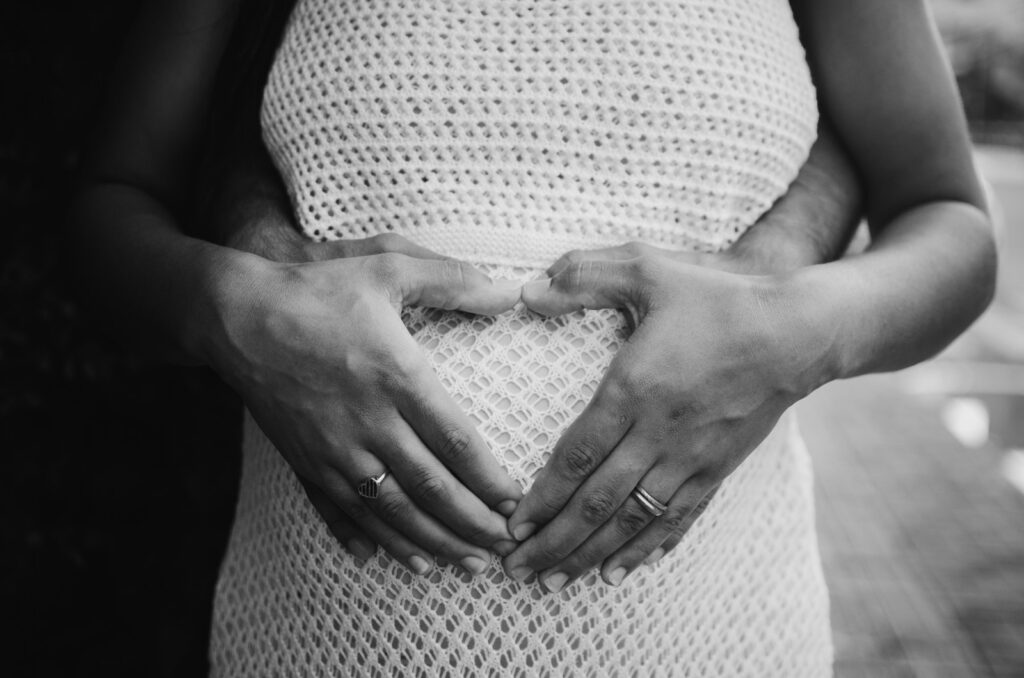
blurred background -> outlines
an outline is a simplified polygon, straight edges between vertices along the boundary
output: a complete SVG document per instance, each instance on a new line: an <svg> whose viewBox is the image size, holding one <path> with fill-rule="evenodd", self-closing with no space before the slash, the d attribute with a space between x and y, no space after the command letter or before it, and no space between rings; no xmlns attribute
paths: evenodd
<svg viewBox="0 0 1024 678"><path fill-rule="evenodd" d="M235 397L207 371L149 365L127 354L99 332L81 310L63 275L61 221L94 107L137 0L106 0L100 3L4 3L0 16L4 103L0 108L0 432L1 579L5 675L203 676L212 589L232 513L237 472L240 407ZM937 359L898 374L862 378L827 386L800 405L817 474L819 537L832 596L838 677L1024 676L1024 2L1020 0L930 0L959 81L977 148L978 164L991 186L1000 225L1000 285L995 304L973 328Z"/></svg>

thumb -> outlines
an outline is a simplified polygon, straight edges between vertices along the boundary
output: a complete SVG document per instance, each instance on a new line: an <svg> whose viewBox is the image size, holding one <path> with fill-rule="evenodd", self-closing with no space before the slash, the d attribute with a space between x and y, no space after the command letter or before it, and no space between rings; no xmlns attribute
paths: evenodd
<svg viewBox="0 0 1024 678"><path fill-rule="evenodd" d="M501 313L511 309L520 299L521 283L511 280L494 280L466 262L452 259L436 260L414 258L402 255L383 255L399 258L394 281L402 306L416 305L490 315Z"/></svg>
<svg viewBox="0 0 1024 678"><path fill-rule="evenodd" d="M636 315L639 306L645 303L639 260L584 260L565 267L551 278L527 282L522 288L522 300L528 308L543 315L554 316L587 309L624 308Z"/></svg>

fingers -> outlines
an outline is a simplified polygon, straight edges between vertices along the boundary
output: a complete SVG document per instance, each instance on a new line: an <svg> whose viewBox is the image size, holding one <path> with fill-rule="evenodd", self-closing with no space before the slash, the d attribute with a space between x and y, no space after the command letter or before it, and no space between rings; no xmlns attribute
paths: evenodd
<svg viewBox="0 0 1024 678"><path fill-rule="evenodd" d="M651 467L640 452L648 447L635 435L629 435L621 442L612 455L586 480L561 511L533 537L521 545L504 563L509 575L521 580L532 572L548 570L541 579L550 590L558 590L571 578L599 563L643 529L652 518L629 494ZM653 491L670 495L673 488L661 486L672 481L664 477L658 479Z"/></svg>
<svg viewBox="0 0 1024 678"><path fill-rule="evenodd" d="M654 252L668 252L642 242L630 242L618 246L588 250L573 250L565 253L548 268L546 272L548 277L554 277L568 267L586 261L622 261L648 255Z"/></svg>
<svg viewBox="0 0 1024 678"><path fill-rule="evenodd" d="M505 517L494 511L469 489L429 450L405 420L386 426L388 435L375 441L380 458L391 471L407 495L422 509L435 517L450 530L472 544L506 553L514 548L506 524ZM508 477L485 448L483 453L496 467L489 470L495 479L486 478L492 498L518 496L519 486ZM494 495L506 478L508 482L501 495ZM459 444L470 439L458 437ZM448 448L454 441L449 437Z"/></svg>
<svg viewBox="0 0 1024 678"><path fill-rule="evenodd" d="M508 474L488 447L469 417L452 399L429 366L425 366L411 374L408 387L393 394L395 406L421 442L447 470L487 507L495 509L503 516L510 515L522 498L522 489ZM506 540L509 536L503 521L501 532Z"/></svg>
<svg viewBox="0 0 1024 678"><path fill-rule="evenodd" d="M334 537L356 558L363 561L369 560L376 553L376 544L366 536L344 512L316 485L305 480L300 481L312 505L320 515Z"/></svg>
<svg viewBox="0 0 1024 678"><path fill-rule="evenodd" d="M335 471L322 478L323 485L322 494L335 509L328 509L332 516L345 515L352 525L358 524L361 531L380 545L397 560L417 574L425 574L432 569L432 556L430 551L414 543L375 515L364 500L353 490L349 480ZM319 509L325 505L322 497L315 506Z"/></svg>
<svg viewBox="0 0 1024 678"><path fill-rule="evenodd" d="M608 377L600 385L592 400L556 444L551 457L537 476L529 492L525 495L508 521L509 529L518 541L526 540L538 527L548 522L561 511L576 491L599 466L629 431L632 419L608 393Z"/></svg>
<svg viewBox="0 0 1024 678"><path fill-rule="evenodd" d="M510 309L519 301L521 285L515 281L495 281L467 263L453 259L431 260L415 258L401 254L387 253L373 258L378 278L391 297L392 304L396 306L417 305L489 315L501 313Z"/></svg>
<svg viewBox="0 0 1024 678"><path fill-rule="evenodd" d="M673 531L667 539L662 543L660 547L656 548L645 558L643 562L649 565L653 565L665 555L673 550L681 541L685 535L697 520L703 515L721 486L716 484L704 497L691 514L688 521L679 529Z"/></svg>
<svg viewBox="0 0 1024 678"><path fill-rule="evenodd" d="M650 270L655 264L649 259L607 260L589 258L565 266L551 278L526 282L522 288L522 300L530 310L549 316L560 315L587 309L614 308L625 308L632 311L635 317L645 304Z"/></svg>
<svg viewBox="0 0 1024 678"><path fill-rule="evenodd" d="M677 546L699 517L703 514L720 485L714 485L707 489L707 484L695 476L682 486L669 503L669 508L664 515L656 520L627 544L604 562L601 569L602 578L609 584L618 585L641 564L652 565Z"/></svg>
<svg viewBox="0 0 1024 678"><path fill-rule="evenodd" d="M345 469L336 469L337 474L344 480L332 488L331 496L344 511L387 550L418 574L424 574L431 568L433 553L451 562L459 562L470 574L479 574L489 567L490 554L484 549L465 542L417 505L408 495L393 472L386 475L379 486L379 495L375 498L367 499L356 495L355 488L369 476L378 477L386 467L375 455L362 451L353 451Z"/></svg>

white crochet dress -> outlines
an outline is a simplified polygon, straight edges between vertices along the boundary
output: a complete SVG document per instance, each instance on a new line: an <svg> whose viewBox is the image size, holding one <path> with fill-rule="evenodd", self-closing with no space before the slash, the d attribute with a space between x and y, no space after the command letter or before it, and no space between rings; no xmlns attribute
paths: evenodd
<svg viewBox="0 0 1024 678"><path fill-rule="evenodd" d="M817 115L814 92L788 4L782 0L301 0L293 13L264 94L264 137L289 190L302 227L313 239L358 238L393 230L435 250L474 262L495 275L531 279L567 249L603 247L638 239L666 247L718 250L730 244L788 188L814 139ZM814 537L811 467L789 414L732 475L680 545L653 567L643 566L616 589L592 574L555 596L505 577L498 563L475 580L451 567L418 578L382 551L362 568L339 546L310 505L286 463L247 417L240 501L216 593L210 656L217 676L468 675L585 675L805 677L831 674L828 603ZM469 413L511 475L527 488L562 431L586 403L622 338L622 317L611 310L546 320L520 311L489 319L411 310L406 323L448 389Z"/></svg>

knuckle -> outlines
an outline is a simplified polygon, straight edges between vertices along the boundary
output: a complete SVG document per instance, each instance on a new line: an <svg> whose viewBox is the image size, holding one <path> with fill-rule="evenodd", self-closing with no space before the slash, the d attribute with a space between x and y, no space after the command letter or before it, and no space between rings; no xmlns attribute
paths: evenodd
<svg viewBox="0 0 1024 678"><path fill-rule="evenodd" d="M615 519L615 526L623 536L631 536L642 530L652 518L643 509L638 506L626 503L616 514Z"/></svg>
<svg viewBox="0 0 1024 678"><path fill-rule="evenodd" d="M580 510L583 519L590 524L600 524L606 522L612 515L618 507L618 505L611 491L604 489L600 489L587 493L581 501Z"/></svg>
<svg viewBox="0 0 1024 678"><path fill-rule="evenodd" d="M444 479L428 471L419 474L413 481L409 489L413 495L419 499L425 504L439 504L446 503L450 497L450 492L447 484Z"/></svg>
<svg viewBox="0 0 1024 678"><path fill-rule="evenodd" d="M615 377L613 385L617 392L618 400L636 406L636 404L647 400L655 389L658 379L642 369L619 370Z"/></svg>
<svg viewBox="0 0 1024 678"><path fill-rule="evenodd" d="M455 259L446 259L439 262L440 271L444 281L448 284L457 287L465 287L471 274L472 268L469 264L463 261Z"/></svg>
<svg viewBox="0 0 1024 678"><path fill-rule="evenodd" d="M446 463L458 466L472 459L472 450L471 439L468 433L460 428L450 427L443 430L437 452Z"/></svg>
<svg viewBox="0 0 1024 678"><path fill-rule="evenodd" d="M670 506L666 513L661 516L660 520L662 521L663 527L673 534L677 534L685 528L687 518L690 512L690 508L685 506Z"/></svg>
<svg viewBox="0 0 1024 678"><path fill-rule="evenodd" d="M569 477L575 479L581 479L587 477L596 467L600 459L599 451L593 443L582 439L569 447L563 457L563 467Z"/></svg>

